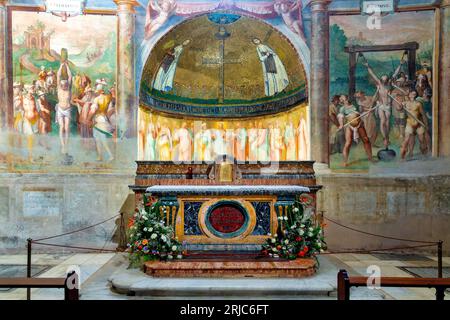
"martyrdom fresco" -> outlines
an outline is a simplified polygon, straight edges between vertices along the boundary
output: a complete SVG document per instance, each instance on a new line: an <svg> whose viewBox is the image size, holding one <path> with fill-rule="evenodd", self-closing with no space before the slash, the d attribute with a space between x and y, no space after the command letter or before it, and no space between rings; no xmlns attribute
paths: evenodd
<svg viewBox="0 0 450 320"><path fill-rule="evenodd" d="M199 161L214 161L218 155L228 154L240 161L250 161L255 162L308 160L309 140L309 129L307 110L306 105L301 105L288 112L282 113L269 117L258 117L242 119L203 119L188 117L175 118L162 114L153 112L141 107L139 113L138 140L138 160L159 161L180 161L184 162Z"/></svg>
<svg viewBox="0 0 450 320"><path fill-rule="evenodd" d="M65 21L48 13L17 11L13 10L11 15L12 69L13 105L10 109L13 113L13 122L2 135L1 151L7 154L8 164L12 169L23 170L44 169L46 165L65 170L75 170L92 167L110 168L114 166L117 151L115 146L116 136L115 80L116 66L116 16L85 15L70 17Z"/></svg>
<svg viewBox="0 0 450 320"><path fill-rule="evenodd" d="M307 96L306 75L297 52L286 38L269 25L255 19L233 14L219 12L198 17L185 21L169 32L157 43L145 65L141 82L141 103L163 111L169 111L180 114L185 113L200 115L218 115L230 117L274 113L285 110L294 105L305 100ZM225 108L208 108L208 106L221 106ZM196 108L187 110L187 106ZM244 108L237 109L238 105Z"/></svg>
<svg viewBox="0 0 450 320"><path fill-rule="evenodd" d="M427 12L399 13L384 16L382 30L368 30L366 16L332 16L330 22L330 104L329 110L330 126L331 169L367 169L371 166L386 166L388 162L423 160L431 157L432 148L433 98L433 52L434 30L433 26L434 14L431 10ZM354 86L349 76L349 55L354 51Z"/></svg>

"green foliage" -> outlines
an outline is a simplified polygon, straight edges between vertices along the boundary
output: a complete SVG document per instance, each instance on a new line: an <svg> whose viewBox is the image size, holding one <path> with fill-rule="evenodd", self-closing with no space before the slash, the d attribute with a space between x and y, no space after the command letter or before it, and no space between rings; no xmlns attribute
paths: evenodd
<svg viewBox="0 0 450 320"><path fill-rule="evenodd" d="M144 197L143 205L137 208L133 217L129 224L129 240L128 249L130 262L131 266L140 267L144 262L152 260L169 260L182 258L181 247L181 243L174 237L175 233L173 227L165 224L161 216L161 210L163 213L169 209L162 205L159 201L153 202Z"/></svg>
<svg viewBox="0 0 450 320"><path fill-rule="evenodd" d="M276 235L271 236L263 246L262 253L271 257L288 259L305 258L312 257L326 249L326 245L323 234L322 226L315 224L311 216L305 214L303 204L298 200L288 207L287 215L283 217L279 216L279 227Z"/></svg>

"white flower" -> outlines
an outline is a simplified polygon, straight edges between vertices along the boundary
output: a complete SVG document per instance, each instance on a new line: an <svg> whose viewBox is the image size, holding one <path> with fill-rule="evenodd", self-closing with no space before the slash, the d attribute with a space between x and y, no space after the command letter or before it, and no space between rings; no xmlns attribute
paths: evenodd
<svg viewBox="0 0 450 320"><path fill-rule="evenodd" d="M145 226L143 230L146 231L147 231L147 228Z"/></svg>
<svg viewBox="0 0 450 320"><path fill-rule="evenodd" d="M283 242L286 244L290 243L289 242L289 240L287 239Z"/></svg>
<svg viewBox="0 0 450 320"><path fill-rule="evenodd" d="M157 238L157 234L155 233L154 232L151 236L151 239L156 239Z"/></svg>
<svg viewBox="0 0 450 320"><path fill-rule="evenodd" d="M303 224L301 224L300 227L303 228L306 226Z"/></svg>
<svg viewBox="0 0 450 320"><path fill-rule="evenodd" d="M177 254L177 259L182 259L183 256L180 254L178 256Z"/></svg>
<svg viewBox="0 0 450 320"><path fill-rule="evenodd" d="M273 234L269 233L266 235L270 236Z"/></svg>
<svg viewBox="0 0 450 320"><path fill-rule="evenodd" d="M293 231L296 227L296 225L292 225L291 228Z"/></svg>
<svg viewBox="0 0 450 320"><path fill-rule="evenodd" d="M313 229L312 226L311 228L310 226L309 231L311 231L312 233Z"/></svg>
<svg viewBox="0 0 450 320"><path fill-rule="evenodd" d="M274 254L273 257L275 258L279 258L279 255L278 254Z"/></svg>
<svg viewBox="0 0 450 320"><path fill-rule="evenodd" d="M280 216L279 215L278 220L282 220L283 218L284 217Z"/></svg>
<svg viewBox="0 0 450 320"><path fill-rule="evenodd" d="M282 249L285 250L286 250L286 247L283 246Z"/></svg>
<svg viewBox="0 0 450 320"><path fill-rule="evenodd" d="M273 237L271 240L272 243L275 243L276 241L275 237L274 239Z"/></svg>
<svg viewBox="0 0 450 320"><path fill-rule="evenodd" d="M172 251L176 251L177 250L177 246L172 246Z"/></svg>
<svg viewBox="0 0 450 320"><path fill-rule="evenodd" d="M293 210L295 213L299 212L299 209L298 208L294 208Z"/></svg>
<svg viewBox="0 0 450 320"><path fill-rule="evenodd" d="M287 221L288 219L288 217L286 216L284 216L284 220Z"/></svg>
<svg viewBox="0 0 450 320"><path fill-rule="evenodd" d="M324 250L322 249L320 249L320 252L324 252Z"/></svg>
<svg viewBox="0 0 450 320"><path fill-rule="evenodd" d="M301 229L300 228L299 234L301 237L304 233L305 232Z"/></svg>
<svg viewBox="0 0 450 320"><path fill-rule="evenodd" d="M308 233L308 236L311 237L313 236L313 233L309 232L311 233Z"/></svg>
<svg viewBox="0 0 450 320"><path fill-rule="evenodd" d="M173 257L172 255L168 255L168 259L170 260L174 258Z"/></svg>
<svg viewBox="0 0 450 320"><path fill-rule="evenodd" d="M323 245L319 242L318 241L317 245L319 248Z"/></svg>
<svg viewBox="0 0 450 320"><path fill-rule="evenodd" d="M163 242L166 242L167 240L167 238L163 235L161 235L161 238Z"/></svg>
<svg viewBox="0 0 450 320"><path fill-rule="evenodd" d="M277 248L273 248L272 251L277 252L279 250Z"/></svg>
<svg viewBox="0 0 450 320"><path fill-rule="evenodd" d="M131 232L130 237L134 237L134 234L132 233Z"/></svg>
<svg viewBox="0 0 450 320"><path fill-rule="evenodd" d="M152 232L153 230L152 226L151 228L148 229L149 232Z"/></svg>

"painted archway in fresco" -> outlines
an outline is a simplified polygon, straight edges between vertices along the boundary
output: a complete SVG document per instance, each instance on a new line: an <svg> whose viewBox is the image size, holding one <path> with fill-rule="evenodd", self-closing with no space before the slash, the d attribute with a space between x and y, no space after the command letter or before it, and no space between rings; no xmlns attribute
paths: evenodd
<svg viewBox="0 0 450 320"><path fill-rule="evenodd" d="M227 12L218 12L201 15L184 21L168 32L155 44L144 66L140 86L140 107L138 125L138 159L154 161L170 161L209 160L220 154L230 154L239 160L274 161L306 160L309 152L309 143L307 107L307 76L299 54L286 36L268 24L255 18Z"/></svg>

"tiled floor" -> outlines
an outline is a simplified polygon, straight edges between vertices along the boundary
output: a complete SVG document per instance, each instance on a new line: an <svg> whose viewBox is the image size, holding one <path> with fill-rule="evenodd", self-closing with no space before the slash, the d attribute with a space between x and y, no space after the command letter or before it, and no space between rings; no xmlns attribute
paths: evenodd
<svg viewBox="0 0 450 320"><path fill-rule="evenodd" d="M32 263L41 267L50 266L38 277L63 277L70 266L78 266L81 271L81 299L151 299L155 297L129 297L112 292L108 280L111 275L127 268L127 260L124 254L112 254L80 253L78 254L37 254L33 255ZM324 262L322 268L316 276L318 282L323 281L323 277L327 277L328 281L334 282L334 275L341 269L346 269L350 275L367 275L367 268L374 265L379 266L382 276L414 277L413 275L398 267L437 267L437 258L432 256L404 257L397 255L387 256L364 254L341 254L339 255L326 255L319 258ZM399 288L384 288L380 290L370 290L366 288L353 288L351 292L352 299L368 299L431 300L435 299L434 289ZM58 300L63 298L63 289L32 289L32 299L54 299ZM26 265L26 255L0 255L0 266L22 265ZM20 300L26 298L26 289L15 289L7 291L0 291L0 300ZM312 297L304 296L303 299L336 299L335 293L328 297ZM444 267L450 267L450 257L444 257L443 261ZM288 297L284 296L283 299L296 299L296 296ZM450 300L450 292L446 298ZM242 299L251 297L239 297Z"/></svg>

